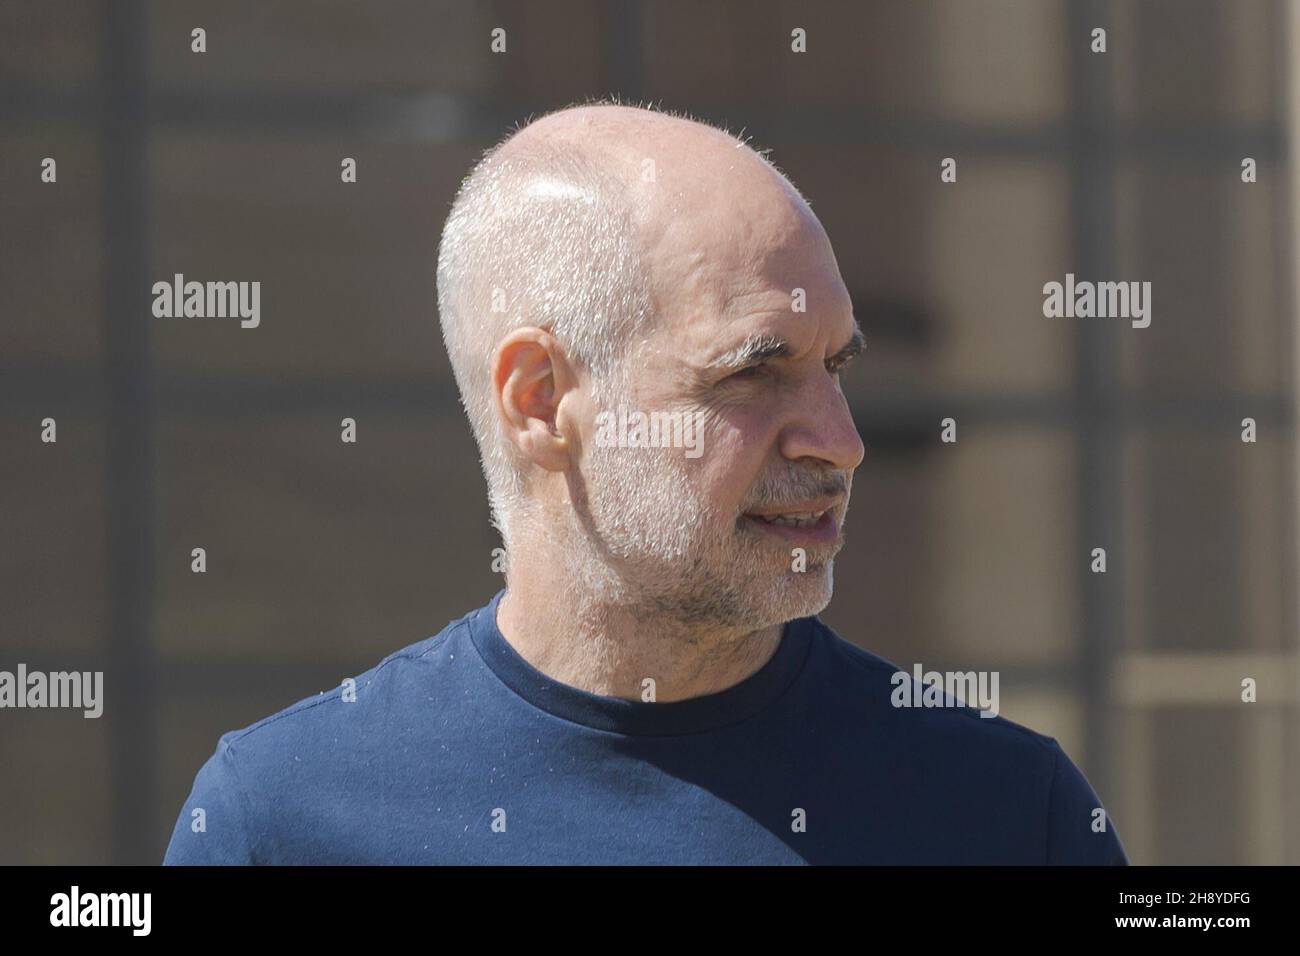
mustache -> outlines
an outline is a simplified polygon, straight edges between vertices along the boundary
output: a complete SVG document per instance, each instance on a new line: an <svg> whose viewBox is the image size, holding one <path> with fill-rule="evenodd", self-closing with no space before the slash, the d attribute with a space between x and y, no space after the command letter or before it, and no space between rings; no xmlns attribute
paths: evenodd
<svg viewBox="0 0 1300 956"><path fill-rule="evenodd" d="M760 484L742 511L814 498L833 496L847 497L850 485L848 476L841 472L805 473L791 475L777 481L765 481Z"/></svg>

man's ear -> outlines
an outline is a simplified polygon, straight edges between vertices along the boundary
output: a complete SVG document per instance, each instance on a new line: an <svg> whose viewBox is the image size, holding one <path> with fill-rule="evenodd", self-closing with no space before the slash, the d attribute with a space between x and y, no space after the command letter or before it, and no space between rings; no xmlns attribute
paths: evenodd
<svg viewBox="0 0 1300 956"><path fill-rule="evenodd" d="M576 383L576 377L558 341L546 330L533 327L514 329L499 344L492 359L491 378L497 409L507 436L525 457L548 471L565 471L569 466L569 443L557 426L557 412L561 399Z"/></svg>

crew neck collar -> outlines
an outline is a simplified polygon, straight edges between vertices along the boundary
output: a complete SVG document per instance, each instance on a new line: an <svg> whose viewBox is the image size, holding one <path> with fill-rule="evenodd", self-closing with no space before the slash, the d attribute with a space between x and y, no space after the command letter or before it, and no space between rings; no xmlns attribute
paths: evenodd
<svg viewBox="0 0 1300 956"><path fill-rule="evenodd" d="M692 734L721 728L752 716L776 700L797 678L810 651L816 618L803 618L786 622L777 650L761 668L740 682L716 693L678 701L651 703L593 694L553 679L529 664L503 636L496 622L497 609L506 589L502 588L485 607L472 613L468 620L470 637L479 655L491 671L517 695L550 714L592 728L621 734L650 736Z"/></svg>

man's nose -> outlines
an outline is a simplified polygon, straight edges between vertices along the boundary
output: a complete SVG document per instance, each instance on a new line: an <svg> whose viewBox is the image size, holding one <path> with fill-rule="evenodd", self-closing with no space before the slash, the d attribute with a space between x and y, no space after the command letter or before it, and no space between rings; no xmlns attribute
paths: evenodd
<svg viewBox="0 0 1300 956"><path fill-rule="evenodd" d="M815 458L833 468L850 473L863 461L865 448L852 417L846 398L834 380L828 376L823 383L808 389L790 406L790 413L784 424L780 444L782 454L786 459Z"/></svg>

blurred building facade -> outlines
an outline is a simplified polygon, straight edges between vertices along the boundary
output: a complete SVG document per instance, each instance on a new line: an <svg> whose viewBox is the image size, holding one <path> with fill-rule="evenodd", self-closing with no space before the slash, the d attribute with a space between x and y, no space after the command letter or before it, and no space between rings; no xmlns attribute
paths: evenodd
<svg viewBox="0 0 1300 956"><path fill-rule="evenodd" d="M1000 671L1003 716L1057 737L1096 786L1136 863L1300 863L1300 661L1297 628L1295 103L1298 14L1284 0L1019 0L889 3L595 2L82 2L0 6L0 283L8 305L0 331L0 494L4 513L0 666L105 671L105 716L11 711L0 719L0 863L158 863L182 798L219 735L325 689L486 601L501 585L478 461L438 332L433 274L439 232L455 188L480 151L533 114L611 93L740 128L798 183L829 232L869 347L845 385L866 446L827 621L842 635L906 667ZM149 287L172 274L262 281L262 326L153 320ZM1065 277L1151 281L1153 324L1044 318L1042 285ZM57 157L58 186L39 184L39 162ZM341 418L357 419L358 444L339 443ZM44 416L58 420L57 445L37 440ZM358 182L340 184L342 158L357 158ZM957 420L957 444L938 441L942 418ZM190 573L192 548L206 548L208 572ZM1240 701L1244 677L1258 680L1258 703ZM806 29L808 53L790 51L793 28ZM507 53L488 49L494 27L506 29ZM207 53L190 52L193 28L206 29ZM957 159L957 183L938 177L945 157ZM1107 53L1091 52L1093 28L1107 30ZM1258 442L1240 440L1245 417L1257 421ZM1242 183L1242 159L1256 160L1257 182ZM1090 570L1096 547L1108 554L1105 574Z"/></svg>

